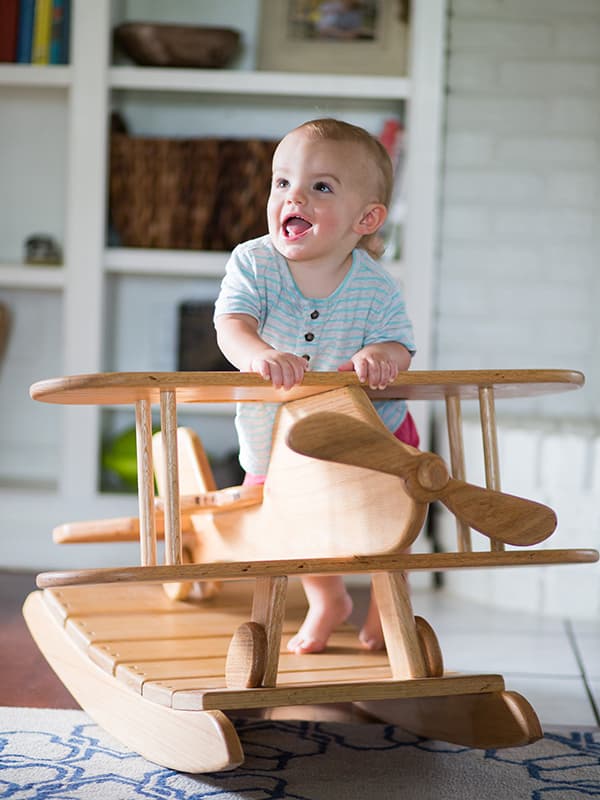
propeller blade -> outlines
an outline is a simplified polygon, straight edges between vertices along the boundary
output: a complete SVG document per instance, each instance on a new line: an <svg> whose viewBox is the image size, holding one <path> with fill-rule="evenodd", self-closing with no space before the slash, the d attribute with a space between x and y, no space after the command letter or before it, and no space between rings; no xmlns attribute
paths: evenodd
<svg viewBox="0 0 600 800"><path fill-rule="evenodd" d="M556 529L556 517L553 510L537 502L470 484L450 477L442 459L435 454L422 452L401 442L387 429L380 429L352 417L334 412L321 412L300 420L293 425L287 436L288 446L296 452L319 459L372 469L397 476L405 480L408 493L419 502L441 501L457 517L473 528L496 540L509 544L522 546L536 544L547 538Z"/></svg>
<svg viewBox="0 0 600 800"><path fill-rule="evenodd" d="M556 530L557 520L555 512L547 506L525 498L477 486L451 478L447 486L437 497L447 508L470 527L492 538L507 544L523 546L536 544L548 538Z"/></svg>

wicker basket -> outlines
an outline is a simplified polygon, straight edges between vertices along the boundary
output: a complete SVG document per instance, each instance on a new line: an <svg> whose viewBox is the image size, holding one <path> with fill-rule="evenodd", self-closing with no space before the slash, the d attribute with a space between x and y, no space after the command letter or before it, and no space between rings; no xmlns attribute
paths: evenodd
<svg viewBox="0 0 600 800"><path fill-rule="evenodd" d="M123 246L174 249L229 250L242 240L262 235L266 232L266 204L270 187L271 162L276 143L268 141L242 140L141 138L114 131L111 138L109 195L111 220Z"/></svg>
<svg viewBox="0 0 600 800"><path fill-rule="evenodd" d="M210 229L207 233L206 250L230 250L242 241L260 236L267 232L267 222L266 207L271 183L272 159L277 143L272 141L252 140L221 140L219 144L219 164L216 199Z"/></svg>

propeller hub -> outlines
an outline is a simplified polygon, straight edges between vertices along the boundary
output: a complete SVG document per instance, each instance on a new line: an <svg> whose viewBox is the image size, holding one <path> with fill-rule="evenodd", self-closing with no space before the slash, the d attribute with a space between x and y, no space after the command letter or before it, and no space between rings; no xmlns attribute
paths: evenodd
<svg viewBox="0 0 600 800"><path fill-rule="evenodd" d="M449 480L449 474L446 466L442 460L438 457L433 455L428 455L421 458L419 465L416 471L416 479L421 488L430 491L440 491L446 486Z"/></svg>

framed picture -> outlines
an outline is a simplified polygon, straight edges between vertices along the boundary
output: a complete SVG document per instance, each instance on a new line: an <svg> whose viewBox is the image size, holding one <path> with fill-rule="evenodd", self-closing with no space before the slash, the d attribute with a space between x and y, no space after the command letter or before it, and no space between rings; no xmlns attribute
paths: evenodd
<svg viewBox="0 0 600 800"><path fill-rule="evenodd" d="M264 70L345 74L361 74L402 76L406 74L408 42L407 0L262 0L261 7L260 39L257 67Z"/></svg>

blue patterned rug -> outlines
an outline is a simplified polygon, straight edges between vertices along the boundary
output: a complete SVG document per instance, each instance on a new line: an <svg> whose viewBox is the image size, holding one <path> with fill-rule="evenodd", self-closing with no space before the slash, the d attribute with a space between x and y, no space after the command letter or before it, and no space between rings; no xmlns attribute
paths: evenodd
<svg viewBox="0 0 600 800"><path fill-rule="evenodd" d="M200 800L206 798L213 800L270 800L278 797L299 800L352 800L404 798L413 800L580 800L591 797L600 798L600 731L567 729L548 732L543 740L528 747L509 750L475 750L419 739L391 725L322 723L249 719L235 722L247 757L244 765L234 771L191 776L161 768L124 749L80 711L0 708L0 799L21 800Z"/></svg>

